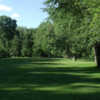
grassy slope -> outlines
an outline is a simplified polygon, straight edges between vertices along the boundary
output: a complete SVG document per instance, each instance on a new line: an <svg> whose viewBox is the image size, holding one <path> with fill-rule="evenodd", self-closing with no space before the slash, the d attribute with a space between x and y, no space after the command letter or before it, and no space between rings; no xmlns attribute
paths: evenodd
<svg viewBox="0 0 100 100"><path fill-rule="evenodd" d="M17 59L1 59L0 62L0 100L85 100L83 99L99 100L100 98L100 71L97 69L96 68L94 63L92 62L77 61L77 62L72 61L64 59L57 59L31 58L19 58Z"/></svg>

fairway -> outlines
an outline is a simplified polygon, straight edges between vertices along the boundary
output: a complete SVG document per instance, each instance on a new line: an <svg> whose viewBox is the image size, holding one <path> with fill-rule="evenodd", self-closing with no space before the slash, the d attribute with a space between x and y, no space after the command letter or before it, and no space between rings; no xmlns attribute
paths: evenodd
<svg viewBox="0 0 100 100"><path fill-rule="evenodd" d="M1 59L0 62L0 100L86 100L99 100L100 98L100 70L95 67L96 66L95 63L86 61L77 61L75 62L70 60L64 59L57 59L37 58L15 58L17 59L11 58L13 59Z"/></svg>

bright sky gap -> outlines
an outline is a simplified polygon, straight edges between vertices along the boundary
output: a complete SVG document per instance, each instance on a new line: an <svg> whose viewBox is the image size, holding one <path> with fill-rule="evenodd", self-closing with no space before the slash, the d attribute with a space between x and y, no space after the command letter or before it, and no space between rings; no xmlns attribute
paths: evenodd
<svg viewBox="0 0 100 100"><path fill-rule="evenodd" d="M42 8L46 7L43 5L44 0L0 0L0 16L2 15L6 15L12 17L10 18L16 19L19 26L27 27L31 28L35 28L39 26L41 22L42 22L47 18L48 14L44 12L43 12L41 8Z"/></svg>

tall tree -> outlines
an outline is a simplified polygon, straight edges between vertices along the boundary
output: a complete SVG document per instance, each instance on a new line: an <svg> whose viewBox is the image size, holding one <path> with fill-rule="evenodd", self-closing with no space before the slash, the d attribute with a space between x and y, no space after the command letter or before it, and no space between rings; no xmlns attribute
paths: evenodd
<svg viewBox="0 0 100 100"><path fill-rule="evenodd" d="M10 17L4 16L0 16L0 38L2 45L1 43L2 47L4 47L5 50L3 51L7 51L8 55L11 47L11 41L13 38L16 33L17 35L16 26L17 28L16 20L11 19Z"/></svg>

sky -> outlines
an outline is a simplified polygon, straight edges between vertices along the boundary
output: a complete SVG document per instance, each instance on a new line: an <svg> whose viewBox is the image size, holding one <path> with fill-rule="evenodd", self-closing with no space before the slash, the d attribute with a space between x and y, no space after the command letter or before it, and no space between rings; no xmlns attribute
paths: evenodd
<svg viewBox="0 0 100 100"><path fill-rule="evenodd" d="M0 0L0 16L2 15L6 15L11 17L12 18L17 20L18 27L19 26L21 26L31 28L35 28L39 26L41 22L42 22L47 18L48 14L45 12L42 11L44 10L40 9L45 7L43 4L44 0Z"/></svg>

